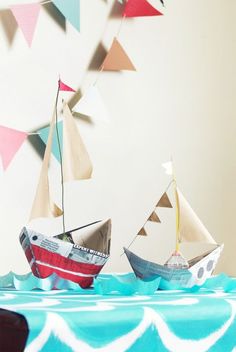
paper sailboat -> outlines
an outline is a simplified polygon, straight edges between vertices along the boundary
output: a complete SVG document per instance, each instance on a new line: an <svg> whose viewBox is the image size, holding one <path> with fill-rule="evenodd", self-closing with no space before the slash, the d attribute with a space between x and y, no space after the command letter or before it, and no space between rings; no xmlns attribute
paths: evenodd
<svg viewBox="0 0 236 352"><path fill-rule="evenodd" d="M60 86L59 84L54 112L51 122L41 171L37 189L31 212L30 219L42 217L62 216L63 224L63 233L52 236L46 236L25 227L21 230L20 241L33 273L40 278L45 278L55 273L61 277L75 282L84 288L91 285L94 277L98 274L109 257L111 232L111 220L97 221L87 225L69 231L65 229L64 206L64 192L63 181L87 179L91 177L92 171L92 164L87 151L78 130L68 105L64 103L63 110L63 150L61 150L58 130L57 131L60 158L62 193L62 210L53 202L50 196L49 187L48 170L51 153L54 128L58 128L57 113L57 103Z"/></svg>
<svg viewBox="0 0 236 352"><path fill-rule="evenodd" d="M95 278L109 258L111 227L111 220L100 221L54 236L50 237L23 227L20 237L20 241L32 271L34 275L41 278L45 278L54 273L63 278L77 283L84 288L90 286Z"/></svg>
<svg viewBox="0 0 236 352"><path fill-rule="evenodd" d="M176 222L177 226L176 237L176 248L171 256L164 265L158 264L141 258L125 247L124 251L136 276L144 280L153 280L160 276L167 285L163 287L182 287L189 288L197 285L201 285L212 275L224 245L218 245L208 231L177 187L175 182L173 182L175 187L176 213ZM192 242L193 244L199 242L212 244L214 248L188 261L183 257L179 250L179 245L184 242ZM157 207L163 207L170 208L170 202L165 191L157 205ZM150 216L148 220L150 221Z"/></svg>

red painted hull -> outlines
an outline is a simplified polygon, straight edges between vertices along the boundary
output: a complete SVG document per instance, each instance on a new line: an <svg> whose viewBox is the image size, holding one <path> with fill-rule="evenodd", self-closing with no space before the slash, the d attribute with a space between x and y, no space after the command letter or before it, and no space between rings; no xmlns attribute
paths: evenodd
<svg viewBox="0 0 236 352"><path fill-rule="evenodd" d="M93 280L99 273L108 259L109 255L94 250L69 243L53 237L48 237L25 228L21 231L20 241L32 271L34 275L41 278L45 278L55 273L60 277L77 283L83 288L89 287L93 282Z"/></svg>

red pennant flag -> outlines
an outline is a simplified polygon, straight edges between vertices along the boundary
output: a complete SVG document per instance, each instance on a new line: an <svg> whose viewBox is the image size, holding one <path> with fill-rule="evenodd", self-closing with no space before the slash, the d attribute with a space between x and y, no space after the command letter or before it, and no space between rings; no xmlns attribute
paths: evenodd
<svg viewBox="0 0 236 352"><path fill-rule="evenodd" d="M10 7L11 10L18 24L22 31L27 42L30 48L32 42L40 10L41 6L39 3L32 3L30 4L26 4L14 5Z"/></svg>
<svg viewBox="0 0 236 352"><path fill-rule="evenodd" d="M28 135L27 133L23 132L3 126L0 126L0 153L2 160L3 168L5 171L11 161L18 150L27 137Z"/></svg>
<svg viewBox="0 0 236 352"><path fill-rule="evenodd" d="M68 91L75 92L75 90L62 82L63 81L59 80L59 90L62 91Z"/></svg>
<svg viewBox="0 0 236 352"><path fill-rule="evenodd" d="M164 15L156 9L146 0L128 0L126 3L123 14L123 16L128 17L133 17L152 16L157 16Z"/></svg>

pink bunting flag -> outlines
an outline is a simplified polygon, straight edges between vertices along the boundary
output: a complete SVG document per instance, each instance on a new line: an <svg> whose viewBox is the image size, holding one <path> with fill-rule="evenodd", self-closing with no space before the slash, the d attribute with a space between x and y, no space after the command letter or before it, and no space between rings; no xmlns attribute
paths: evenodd
<svg viewBox="0 0 236 352"><path fill-rule="evenodd" d="M157 16L164 15L156 9L146 0L128 0L126 3L123 14L123 16L128 17L133 17L152 16Z"/></svg>
<svg viewBox="0 0 236 352"><path fill-rule="evenodd" d="M75 92L75 90L62 82L63 81L59 80L59 90L62 91L68 91Z"/></svg>
<svg viewBox="0 0 236 352"><path fill-rule="evenodd" d="M35 30L41 6L39 3L30 3L28 4L12 5L10 8L16 20L16 21L21 29L26 40L30 48L30 46L31 46Z"/></svg>
<svg viewBox="0 0 236 352"><path fill-rule="evenodd" d="M21 146L27 137L29 135L25 132L24 132L9 128L4 126L0 126L0 154L2 159L3 169L6 170L6 169L10 163L14 156Z"/></svg>

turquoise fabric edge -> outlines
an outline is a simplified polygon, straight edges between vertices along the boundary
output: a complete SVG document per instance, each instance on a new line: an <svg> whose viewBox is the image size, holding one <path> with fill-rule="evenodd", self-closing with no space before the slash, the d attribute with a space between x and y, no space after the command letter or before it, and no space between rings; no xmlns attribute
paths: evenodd
<svg viewBox="0 0 236 352"><path fill-rule="evenodd" d="M236 290L236 278L233 278L223 273L205 280L207 281L201 286L196 286L186 289L172 285L167 281L160 278L150 281L143 281L135 277L134 273L114 274L102 274L98 275L94 282L93 288L88 289L84 289L74 282L60 278L58 275L54 274L46 278L42 279L35 276L30 272L23 275L19 275L11 271L9 273L0 277L0 289L14 289L24 291L28 291L36 289L47 291L55 289L60 290L70 290L88 293L88 290L94 290L92 292L100 295L109 294L120 294L129 296L134 294L151 295L155 293L158 289L171 290L180 290L194 292L201 288L212 289L220 289L226 292L230 292Z"/></svg>

